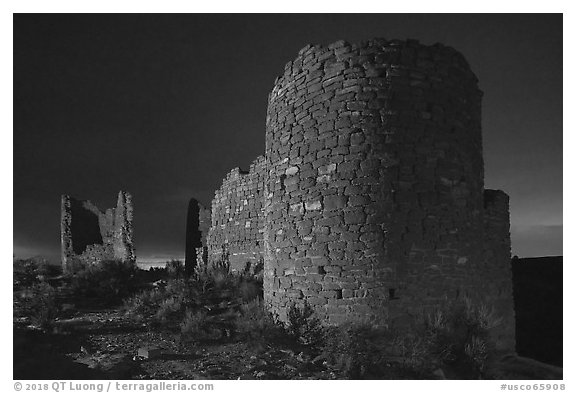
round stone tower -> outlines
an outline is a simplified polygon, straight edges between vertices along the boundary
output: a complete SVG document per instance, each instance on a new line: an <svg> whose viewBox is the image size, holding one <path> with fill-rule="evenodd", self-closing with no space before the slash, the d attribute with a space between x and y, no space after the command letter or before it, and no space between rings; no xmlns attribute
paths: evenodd
<svg viewBox="0 0 576 393"><path fill-rule="evenodd" d="M462 55L451 48L440 45L426 46L415 41L377 40L354 44L339 41L327 47L316 45L303 48L278 79L269 97L266 134L265 224L264 228L265 262L264 290L266 303L283 318L289 305L308 303L329 323L360 321L375 323L392 319L399 322L420 312L422 308L474 292L483 263L483 169L481 134L481 92L477 86L477 80Z"/></svg>

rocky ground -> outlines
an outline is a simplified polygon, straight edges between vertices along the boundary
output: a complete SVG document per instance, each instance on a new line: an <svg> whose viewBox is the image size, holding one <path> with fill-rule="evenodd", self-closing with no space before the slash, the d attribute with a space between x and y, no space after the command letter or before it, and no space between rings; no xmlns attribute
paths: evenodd
<svg viewBox="0 0 576 393"><path fill-rule="evenodd" d="M343 378L320 361L314 362L311 356L296 348L276 343L249 343L229 338L199 343L182 343L177 332L150 329L129 320L119 308L105 310L77 312L68 318L57 320L53 331L48 333L27 326L24 320L14 322L14 379L163 379L170 380L225 379L320 379L325 380ZM507 356L490 364L486 374L491 379L562 379L562 369L516 356ZM377 377L384 379L412 378L410 375L402 375L391 363L390 370ZM441 379L447 376L441 369L429 378ZM153 353L149 358L138 356L147 350Z"/></svg>
<svg viewBox="0 0 576 393"><path fill-rule="evenodd" d="M74 317L57 321L54 333L45 333L16 324L14 330L14 379L21 379L171 379L333 379L337 376L321 364L316 364L305 354L283 346L262 344L258 345L246 343L239 340L222 340L197 344L179 342L179 334L168 331L152 331L127 319L119 309L83 313ZM140 349L157 349L158 354L150 359L138 356Z"/></svg>
<svg viewBox="0 0 576 393"><path fill-rule="evenodd" d="M226 281L206 281L212 284L188 299L202 299L196 307L206 311L207 330L196 327L194 318L190 320L191 331L180 327L181 318L170 323L156 324L145 314L138 314L139 319L126 313L127 306L112 306L105 296L89 296L83 292L74 291L70 283L60 276L49 280L50 284L32 291L34 280L22 280L34 274L22 274L15 278L14 292L13 347L14 379L137 379L184 380L273 379L277 380L298 379L343 379L359 375L366 379L452 379L471 378L470 374L458 369L457 361L452 365L423 367L426 371L407 366L404 358L388 354L374 363L371 358L363 358L373 347L345 354L345 365L325 362L310 346L299 344L280 327L281 334L275 334L274 328L267 325L265 334L258 330L263 322L258 315L253 320L242 311L243 319L238 320L240 309L248 304L238 301L245 297L256 300L258 285L241 286L251 281L228 281L244 291L232 291ZM488 379L561 379L563 369L513 355L504 356L498 355L489 360L481 377ZM130 293L142 293L162 283L167 288L164 295L189 290L189 286L179 287L177 281L164 282L166 272L151 271L146 273L138 272ZM354 363L352 369L362 368L362 373L350 373L351 358L360 359L365 363ZM88 283L96 288L107 275L100 275ZM173 299L167 296L154 302ZM100 288L100 295L109 294Z"/></svg>

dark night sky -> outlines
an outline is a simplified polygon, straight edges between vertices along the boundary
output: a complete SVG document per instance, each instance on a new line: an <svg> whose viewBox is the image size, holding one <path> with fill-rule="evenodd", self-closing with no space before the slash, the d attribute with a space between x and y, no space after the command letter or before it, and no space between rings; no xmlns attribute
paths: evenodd
<svg viewBox="0 0 576 393"><path fill-rule="evenodd" d="M354 15L74 15L19 15L14 15L14 256L44 255L58 262L60 242L60 195L64 193L90 200L102 208L113 207L119 190L132 192L135 208L135 237L137 257L144 259L180 257L184 254L184 235L187 200L196 197L207 205L227 172L236 166L246 168L256 156L263 154L267 97L283 67L306 43L328 43L341 39L354 42L375 37L417 39L425 44L444 43L462 52L478 77L483 94L483 132L486 187L503 189L511 196L512 252L520 256L562 255L562 15L414 15L382 14Z"/></svg>

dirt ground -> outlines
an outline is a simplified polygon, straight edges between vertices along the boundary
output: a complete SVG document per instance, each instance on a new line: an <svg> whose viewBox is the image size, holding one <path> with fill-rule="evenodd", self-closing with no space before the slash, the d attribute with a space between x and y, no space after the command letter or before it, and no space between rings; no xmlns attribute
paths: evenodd
<svg viewBox="0 0 576 393"><path fill-rule="evenodd" d="M279 343L248 343L239 339L231 338L193 343L180 341L180 334L166 330L152 330L127 318L120 309L78 312L70 318L57 320L53 332L43 332L17 320L14 324L14 379L118 379L205 380L270 379L278 380L299 379L315 379L326 380L343 378L319 360L315 362L310 355L292 346ZM485 375L490 379L562 379L562 369L532 360L515 356L507 356L491 364ZM408 375L391 365L389 369L369 379L413 379L415 375ZM147 359L138 356L140 348L157 349L157 356ZM439 373L426 379L440 379L452 376Z"/></svg>
<svg viewBox="0 0 576 393"><path fill-rule="evenodd" d="M23 326L16 323L14 329L14 379L23 379L194 379L335 379L336 375L321 364L315 364L306 354L284 346L246 343L238 339L230 339L214 341L204 341L200 344L180 342L177 332L151 330L143 325L138 325L126 318L120 310L103 310L83 313L68 319L58 320L53 333L46 333ZM151 359L138 357L139 348L157 348L160 355Z"/></svg>

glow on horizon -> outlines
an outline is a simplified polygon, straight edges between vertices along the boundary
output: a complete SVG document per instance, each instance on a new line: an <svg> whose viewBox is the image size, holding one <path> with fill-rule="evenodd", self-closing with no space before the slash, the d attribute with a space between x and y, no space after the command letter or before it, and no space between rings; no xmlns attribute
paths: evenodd
<svg viewBox="0 0 576 393"><path fill-rule="evenodd" d="M563 255L563 241L562 237L563 229L563 225L511 225L511 238L512 246L511 255L516 255L521 258L532 257L557 256ZM13 246L13 259L25 259L35 257L42 257L56 264L60 263L60 252L57 248L43 247L33 247L23 246L15 242ZM149 265L156 264L161 264L173 260L179 260L184 261L186 256L181 252L171 253L164 250L159 253L149 252L139 255L137 246L136 253L137 263Z"/></svg>
<svg viewBox="0 0 576 393"><path fill-rule="evenodd" d="M46 247L30 247L14 244L13 247L13 259L25 259L37 257L41 257L53 263L59 264L61 259L60 252ZM182 253L166 254L146 254L139 256L137 252L136 257L136 262L146 264L159 264L174 260L178 260L185 261L185 257Z"/></svg>
<svg viewBox="0 0 576 393"><path fill-rule="evenodd" d="M167 262L173 260L179 260L184 261L185 257L182 255L173 255L151 256L147 256L139 257L137 254L137 263L158 263Z"/></svg>

